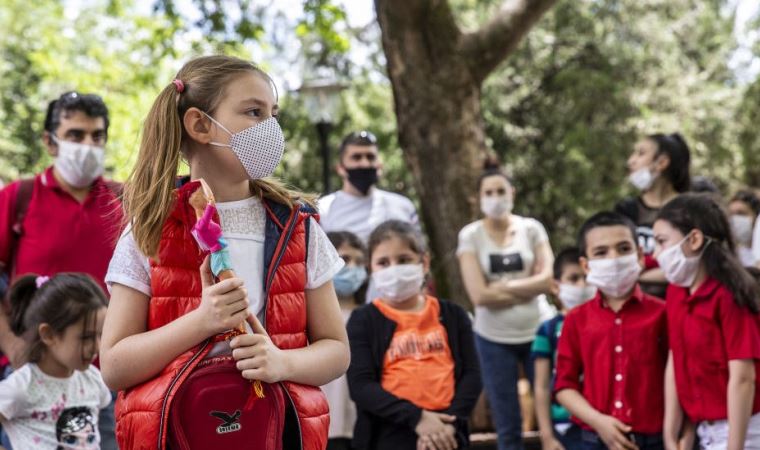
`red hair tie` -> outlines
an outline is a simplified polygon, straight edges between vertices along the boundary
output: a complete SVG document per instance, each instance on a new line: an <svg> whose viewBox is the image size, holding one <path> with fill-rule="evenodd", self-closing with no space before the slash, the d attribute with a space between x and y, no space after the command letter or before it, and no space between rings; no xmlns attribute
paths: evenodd
<svg viewBox="0 0 760 450"><path fill-rule="evenodd" d="M175 86L177 92L179 93L183 93L185 89L185 86L181 79L174 79L172 82Z"/></svg>

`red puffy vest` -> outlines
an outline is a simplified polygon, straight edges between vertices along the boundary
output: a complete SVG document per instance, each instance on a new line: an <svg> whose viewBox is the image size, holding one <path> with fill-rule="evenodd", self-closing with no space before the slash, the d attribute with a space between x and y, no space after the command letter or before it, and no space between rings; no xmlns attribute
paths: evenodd
<svg viewBox="0 0 760 450"><path fill-rule="evenodd" d="M308 220L315 213L302 206L292 209L266 200L267 217L265 247L265 286L267 298L264 324L274 344L283 349L303 348L308 344L305 291ZM164 225L159 250L159 262L151 260L151 279L152 297L149 305L148 330L160 327L195 309L200 304L201 288L199 268L206 254L200 250L190 232L196 219L193 209L188 203L189 195L201 185L197 182L188 182L178 190L175 207ZM116 434L121 450L141 449L166 449L169 413L174 395L179 387L213 346L208 340L181 354L152 379L119 393L116 405ZM281 383L297 417L297 427L286 427L286 433L300 433L301 448L305 450L323 450L326 446L329 423L329 413L326 399L319 388L286 381Z"/></svg>

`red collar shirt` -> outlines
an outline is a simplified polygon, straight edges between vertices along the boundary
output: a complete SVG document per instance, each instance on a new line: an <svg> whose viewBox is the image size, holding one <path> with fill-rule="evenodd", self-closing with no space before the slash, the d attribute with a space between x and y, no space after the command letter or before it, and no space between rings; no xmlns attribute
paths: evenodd
<svg viewBox="0 0 760 450"><path fill-rule="evenodd" d="M732 293L716 279L708 278L691 296L688 289L671 285L667 292L667 312L676 386L680 404L691 421L718 420L728 419L727 390L729 377L728 362L732 360L755 360L756 383L752 414L760 412L760 316L736 304Z"/></svg>
<svg viewBox="0 0 760 450"><path fill-rule="evenodd" d="M579 391L592 407L604 414L609 415L631 426L635 433L652 434L661 433L664 414L664 375L668 349L665 304L660 300L643 293L637 284L630 298L617 313L607 306L600 293L592 300L572 310L565 319L558 347L556 370L555 393L565 389L573 389ZM573 417L574 422L586 429L592 428Z"/></svg>
<svg viewBox="0 0 760 450"><path fill-rule="evenodd" d="M34 186L28 208L22 224L22 233L16 244L15 267L16 276L31 272L46 275L67 271L88 273L105 289L104 278L117 241L123 217L121 206L115 195L101 178L95 180L88 195L82 203L61 188L55 179L52 167L35 177ZM20 182L13 182L0 191L0 263L7 267L13 263L11 244L14 232L12 228L16 220L16 202Z"/></svg>

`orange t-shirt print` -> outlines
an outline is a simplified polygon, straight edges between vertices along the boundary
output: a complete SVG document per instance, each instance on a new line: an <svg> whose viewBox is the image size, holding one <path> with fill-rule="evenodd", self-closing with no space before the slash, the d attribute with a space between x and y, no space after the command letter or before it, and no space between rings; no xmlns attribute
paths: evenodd
<svg viewBox="0 0 760 450"><path fill-rule="evenodd" d="M407 312L394 309L380 300L374 300L374 304L384 316L396 323L397 326L384 358L381 382L382 388L398 397L409 401L422 409L431 410L442 410L449 407L455 393L454 363L448 343L447 332L439 320L440 306L438 300L433 297L427 297L423 309L416 312Z"/></svg>

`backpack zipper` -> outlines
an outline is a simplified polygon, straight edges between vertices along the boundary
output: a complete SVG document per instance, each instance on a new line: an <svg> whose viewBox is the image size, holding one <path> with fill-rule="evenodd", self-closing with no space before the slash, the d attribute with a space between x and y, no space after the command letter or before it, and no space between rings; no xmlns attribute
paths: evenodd
<svg viewBox="0 0 760 450"><path fill-rule="evenodd" d="M299 449L303 450L303 437L302 430L300 424L300 420L293 400L286 387L285 387L283 382L278 382L288 399L293 409L296 419L296 423L298 431L299 439Z"/></svg>
<svg viewBox="0 0 760 450"><path fill-rule="evenodd" d="M207 339L200 348L182 368L172 380L166 392L162 405L160 419L160 425L158 437L158 443L157 448L160 450L162 441L166 411L168 404L169 395L178 381L184 373L203 352L211 340Z"/></svg>

